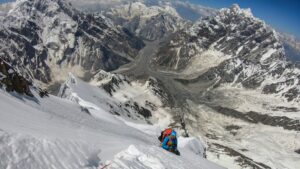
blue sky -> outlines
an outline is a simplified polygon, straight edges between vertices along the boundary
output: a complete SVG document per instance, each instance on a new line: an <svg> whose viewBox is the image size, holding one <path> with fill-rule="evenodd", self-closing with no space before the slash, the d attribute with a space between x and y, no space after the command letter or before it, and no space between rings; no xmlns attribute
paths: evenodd
<svg viewBox="0 0 300 169"><path fill-rule="evenodd" d="M3 3L12 1L14 0L0 0L0 3Z"/></svg>
<svg viewBox="0 0 300 169"><path fill-rule="evenodd" d="M275 28L280 31L285 32L292 34L296 36L300 39L300 0L189 0L190 2L202 5L211 7L216 8L228 7L235 3L239 4L243 8L250 8L255 16L265 21L271 25ZM0 0L0 3L9 2L14 0Z"/></svg>
<svg viewBox="0 0 300 169"><path fill-rule="evenodd" d="M285 32L292 34L296 36L300 39L300 0L190 0L190 2L199 4L205 6L216 8L228 7L235 3L239 4L243 8L251 8L253 14L275 28L280 31Z"/></svg>

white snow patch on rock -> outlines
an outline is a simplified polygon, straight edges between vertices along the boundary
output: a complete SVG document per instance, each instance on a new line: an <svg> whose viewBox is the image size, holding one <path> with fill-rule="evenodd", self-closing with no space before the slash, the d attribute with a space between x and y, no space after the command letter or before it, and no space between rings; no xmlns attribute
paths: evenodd
<svg viewBox="0 0 300 169"><path fill-rule="evenodd" d="M272 48L270 49L265 53L263 54L261 58L261 62L265 61L266 60L270 57L271 57L271 55L277 51L276 49Z"/></svg>

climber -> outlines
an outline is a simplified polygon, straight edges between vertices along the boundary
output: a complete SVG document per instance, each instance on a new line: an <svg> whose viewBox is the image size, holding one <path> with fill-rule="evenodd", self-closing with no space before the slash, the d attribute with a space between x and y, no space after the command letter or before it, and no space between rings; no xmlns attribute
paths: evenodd
<svg viewBox="0 0 300 169"><path fill-rule="evenodd" d="M180 155L180 153L177 148L177 140L176 135L177 137L176 131L172 130L171 134L169 135L165 135L166 136L162 138L162 142L161 147L166 150L171 152L177 155ZM171 131L168 129L166 129L163 134L163 136L166 130L167 131Z"/></svg>
<svg viewBox="0 0 300 169"><path fill-rule="evenodd" d="M161 132L161 134L158 138L158 140L162 143L165 137L169 136L169 134L170 136L173 130L172 128L168 128L166 129L165 130Z"/></svg>

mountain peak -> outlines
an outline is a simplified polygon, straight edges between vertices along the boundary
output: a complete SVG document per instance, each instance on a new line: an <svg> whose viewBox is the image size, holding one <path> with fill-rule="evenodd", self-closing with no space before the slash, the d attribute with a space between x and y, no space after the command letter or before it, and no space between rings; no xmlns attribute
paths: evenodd
<svg viewBox="0 0 300 169"><path fill-rule="evenodd" d="M241 10L240 6L239 5L235 3L236 4L234 4L229 8L232 10L238 11Z"/></svg>
<svg viewBox="0 0 300 169"><path fill-rule="evenodd" d="M10 20L15 20L15 22L18 26L22 22L26 21L27 20L35 20L33 19L41 14L44 14L48 16L53 16L58 13L67 13L70 11L76 11L70 4L64 1L60 0L17 0L13 5L12 9L8 12L8 16L12 19L6 19L10 22L12 21Z"/></svg>
<svg viewBox="0 0 300 169"><path fill-rule="evenodd" d="M246 9L241 8L238 4L234 4L229 8L223 8L220 10L220 14L227 15L235 16L237 15L242 16L248 18L254 18L254 17L250 8L244 8Z"/></svg>

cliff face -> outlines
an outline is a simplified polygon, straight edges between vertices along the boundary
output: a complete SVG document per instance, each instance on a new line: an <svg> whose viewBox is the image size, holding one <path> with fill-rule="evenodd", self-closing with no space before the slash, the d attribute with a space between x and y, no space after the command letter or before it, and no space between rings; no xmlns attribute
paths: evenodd
<svg viewBox="0 0 300 169"><path fill-rule="evenodd" d="M15 91L21 94L25 94L29 96L33 96L30 90L30 85L32 84L23 77L16 72L12 66L7 63L7 62L0 58L0 88L4 88L6 91L11 92Z"/></svg>
<svg viewBox="0 0 300 169"><path fill-rule="evenodd" d="M83 72L87 72L91 73L100 69L109 70L113 70L126 63L130 62L144 45L143 42L124 29L115 27L112 23L103 16L99 14L87 14L76 10L70 4L60 0L30 0L28 1L18 1L7 15L1 19L0 37L1 47L1 57L6 59L10 63L18 68L24 76L30 79L37 79L45 83L50 82L54 77L53 72L67 71L72 67L77 67ZM54 69L62 69L57 71Z"/></svg>

